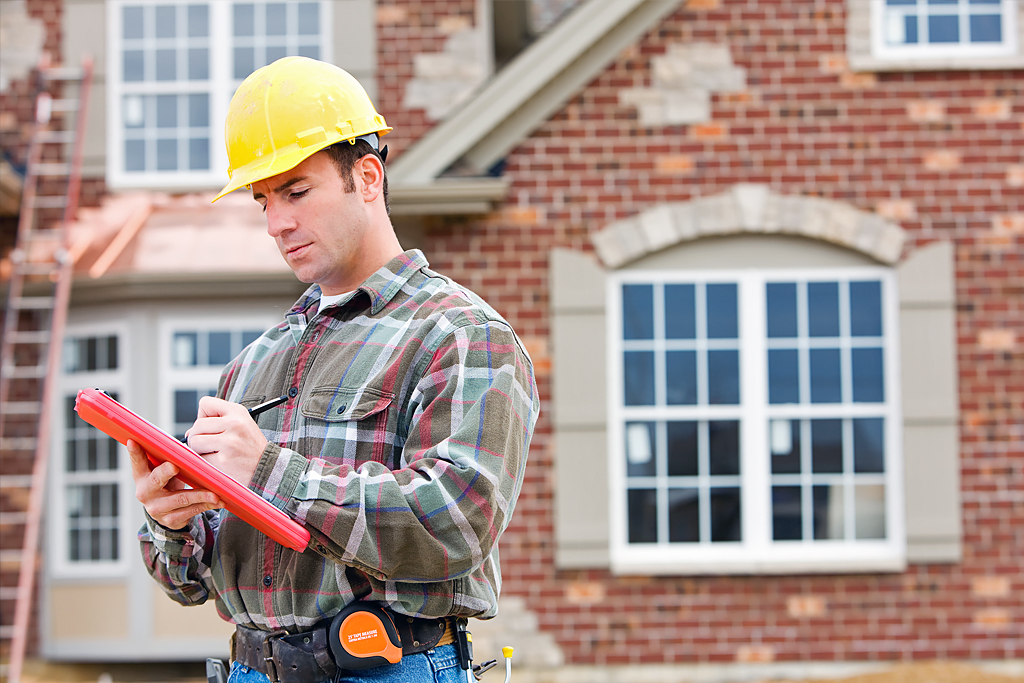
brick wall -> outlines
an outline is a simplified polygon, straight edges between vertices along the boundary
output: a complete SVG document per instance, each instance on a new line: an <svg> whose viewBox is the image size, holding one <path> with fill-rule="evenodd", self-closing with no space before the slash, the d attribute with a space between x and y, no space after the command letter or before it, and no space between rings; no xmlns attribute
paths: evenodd
<svg viewBox="0 0 1024 683"><path fill-rule="evenodd" d="M549 399L547 252L554 247L590 250L588 235L614 220L638 213L654 204L720 193L738 182L766 183L778 194L815 194L886 215L909 231L909 248L949 239L956 245L963 493L964 561L956 565L915 565L902 574L764 577L616 578L603 571L556 571L553 564L551 443L548 416L541 414L522 498L502 547L506 594L523 596L564 650L569 664L1024 657L1024 426L1022 244L1024 237L1024 75L1019 71L853 73L845 58L845 3L841 0L695 0L619 58L508 157L506 171L513 181L507 206L485 217L436 223L427 231L426 250L434 266L475 289L504 313L532 347L542 399ZM620 90L651 87L650 63L678 43L727 44L734 64L746 70L745 89L713 93L710 121L642 128L636 108L621 104ZM409 70L387 40L414 34L420 50L437 38L431 30L397 21L381 25L381 106L403 144L425 128L417 113L401 111L398 91ZM413 17L440 3L400 3ZM453 13L465 13L465 3L449 3Z"/></svg>

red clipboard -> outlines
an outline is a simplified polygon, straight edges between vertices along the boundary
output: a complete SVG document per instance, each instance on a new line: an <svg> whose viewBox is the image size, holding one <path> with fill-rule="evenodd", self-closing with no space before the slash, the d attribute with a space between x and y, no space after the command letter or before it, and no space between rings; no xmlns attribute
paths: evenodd
<svg viewBox="0 0 1024 683"><path fill-rule="evenodd" d="M297 522L249 489L227 475L176 439L97 389L83 389L77 393L75 409L83 420L123 444L129 439L138 443L145 451L151 462L158 464L164 461L171 462L181 470L178 478L191 487L215 492L225 504L226 509L283 546L301 552L305 550L310 540L310 533Z"/></svg>

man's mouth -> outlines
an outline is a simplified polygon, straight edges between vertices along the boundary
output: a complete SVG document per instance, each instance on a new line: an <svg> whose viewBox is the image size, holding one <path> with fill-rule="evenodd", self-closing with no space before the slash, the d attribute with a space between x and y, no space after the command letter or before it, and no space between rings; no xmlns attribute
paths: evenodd
<svg viewBox="0 0 1024 683"><path fill-rule="evenodd" d="M286 256L292 257L299 256L311 244L307 243L305 244L289 247L286 250Z"/></svg>

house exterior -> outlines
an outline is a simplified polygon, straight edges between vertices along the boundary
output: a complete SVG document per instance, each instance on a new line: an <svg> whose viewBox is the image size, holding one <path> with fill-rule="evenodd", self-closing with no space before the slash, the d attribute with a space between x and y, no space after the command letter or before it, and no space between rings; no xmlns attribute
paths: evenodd
<svg viewBox="0 0 1024 683"><path fill-rule="evenodd" d="M433 267L477 291L512 323L533 355L543 404L522 495L501 547L505 572L500 616L479 626L478 655L514 644L519 662L547 680L684 680L685 675L805 675L899 661L956 658L1024 668L1024 346L1024 1L890 0L301 0L30 0L3 5L8 16L45 29L42 48L70 63L86 51L97 56L98 76L86 153L86 205L73 231L78 258L55 429L37 655L52 661L152 661L224 656L229 628L209 607L182 609L162 596L140 564L133 534L141 519L124 455L74 418L67 401L82 386L100 386L171 432L187 428L199 397L215 389L220 366L281 314L302 291L264 234L258 208L241 193L208 204L225 179L220 127L231 91L251 69L286 53L334 61L360 78L394 131L387 136L393 219L404 246L422 248ZM16 157L28 74L5 83L2 140ZM85 606L100 620L74 619Z"/></svg>

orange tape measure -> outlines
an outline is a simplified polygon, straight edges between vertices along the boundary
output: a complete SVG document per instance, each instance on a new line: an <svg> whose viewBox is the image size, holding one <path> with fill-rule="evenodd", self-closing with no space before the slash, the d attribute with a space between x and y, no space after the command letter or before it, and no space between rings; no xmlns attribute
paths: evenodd
<svg viewBox="0 0 1024 683"><path fill-rule="evenodd" d="M402 660L402 646L400 637L390 616L381 608L370 603L355 602L343 609L332 621L329 632L329 643L335 661L339 668L357 670L398 663Z"/></svg>

